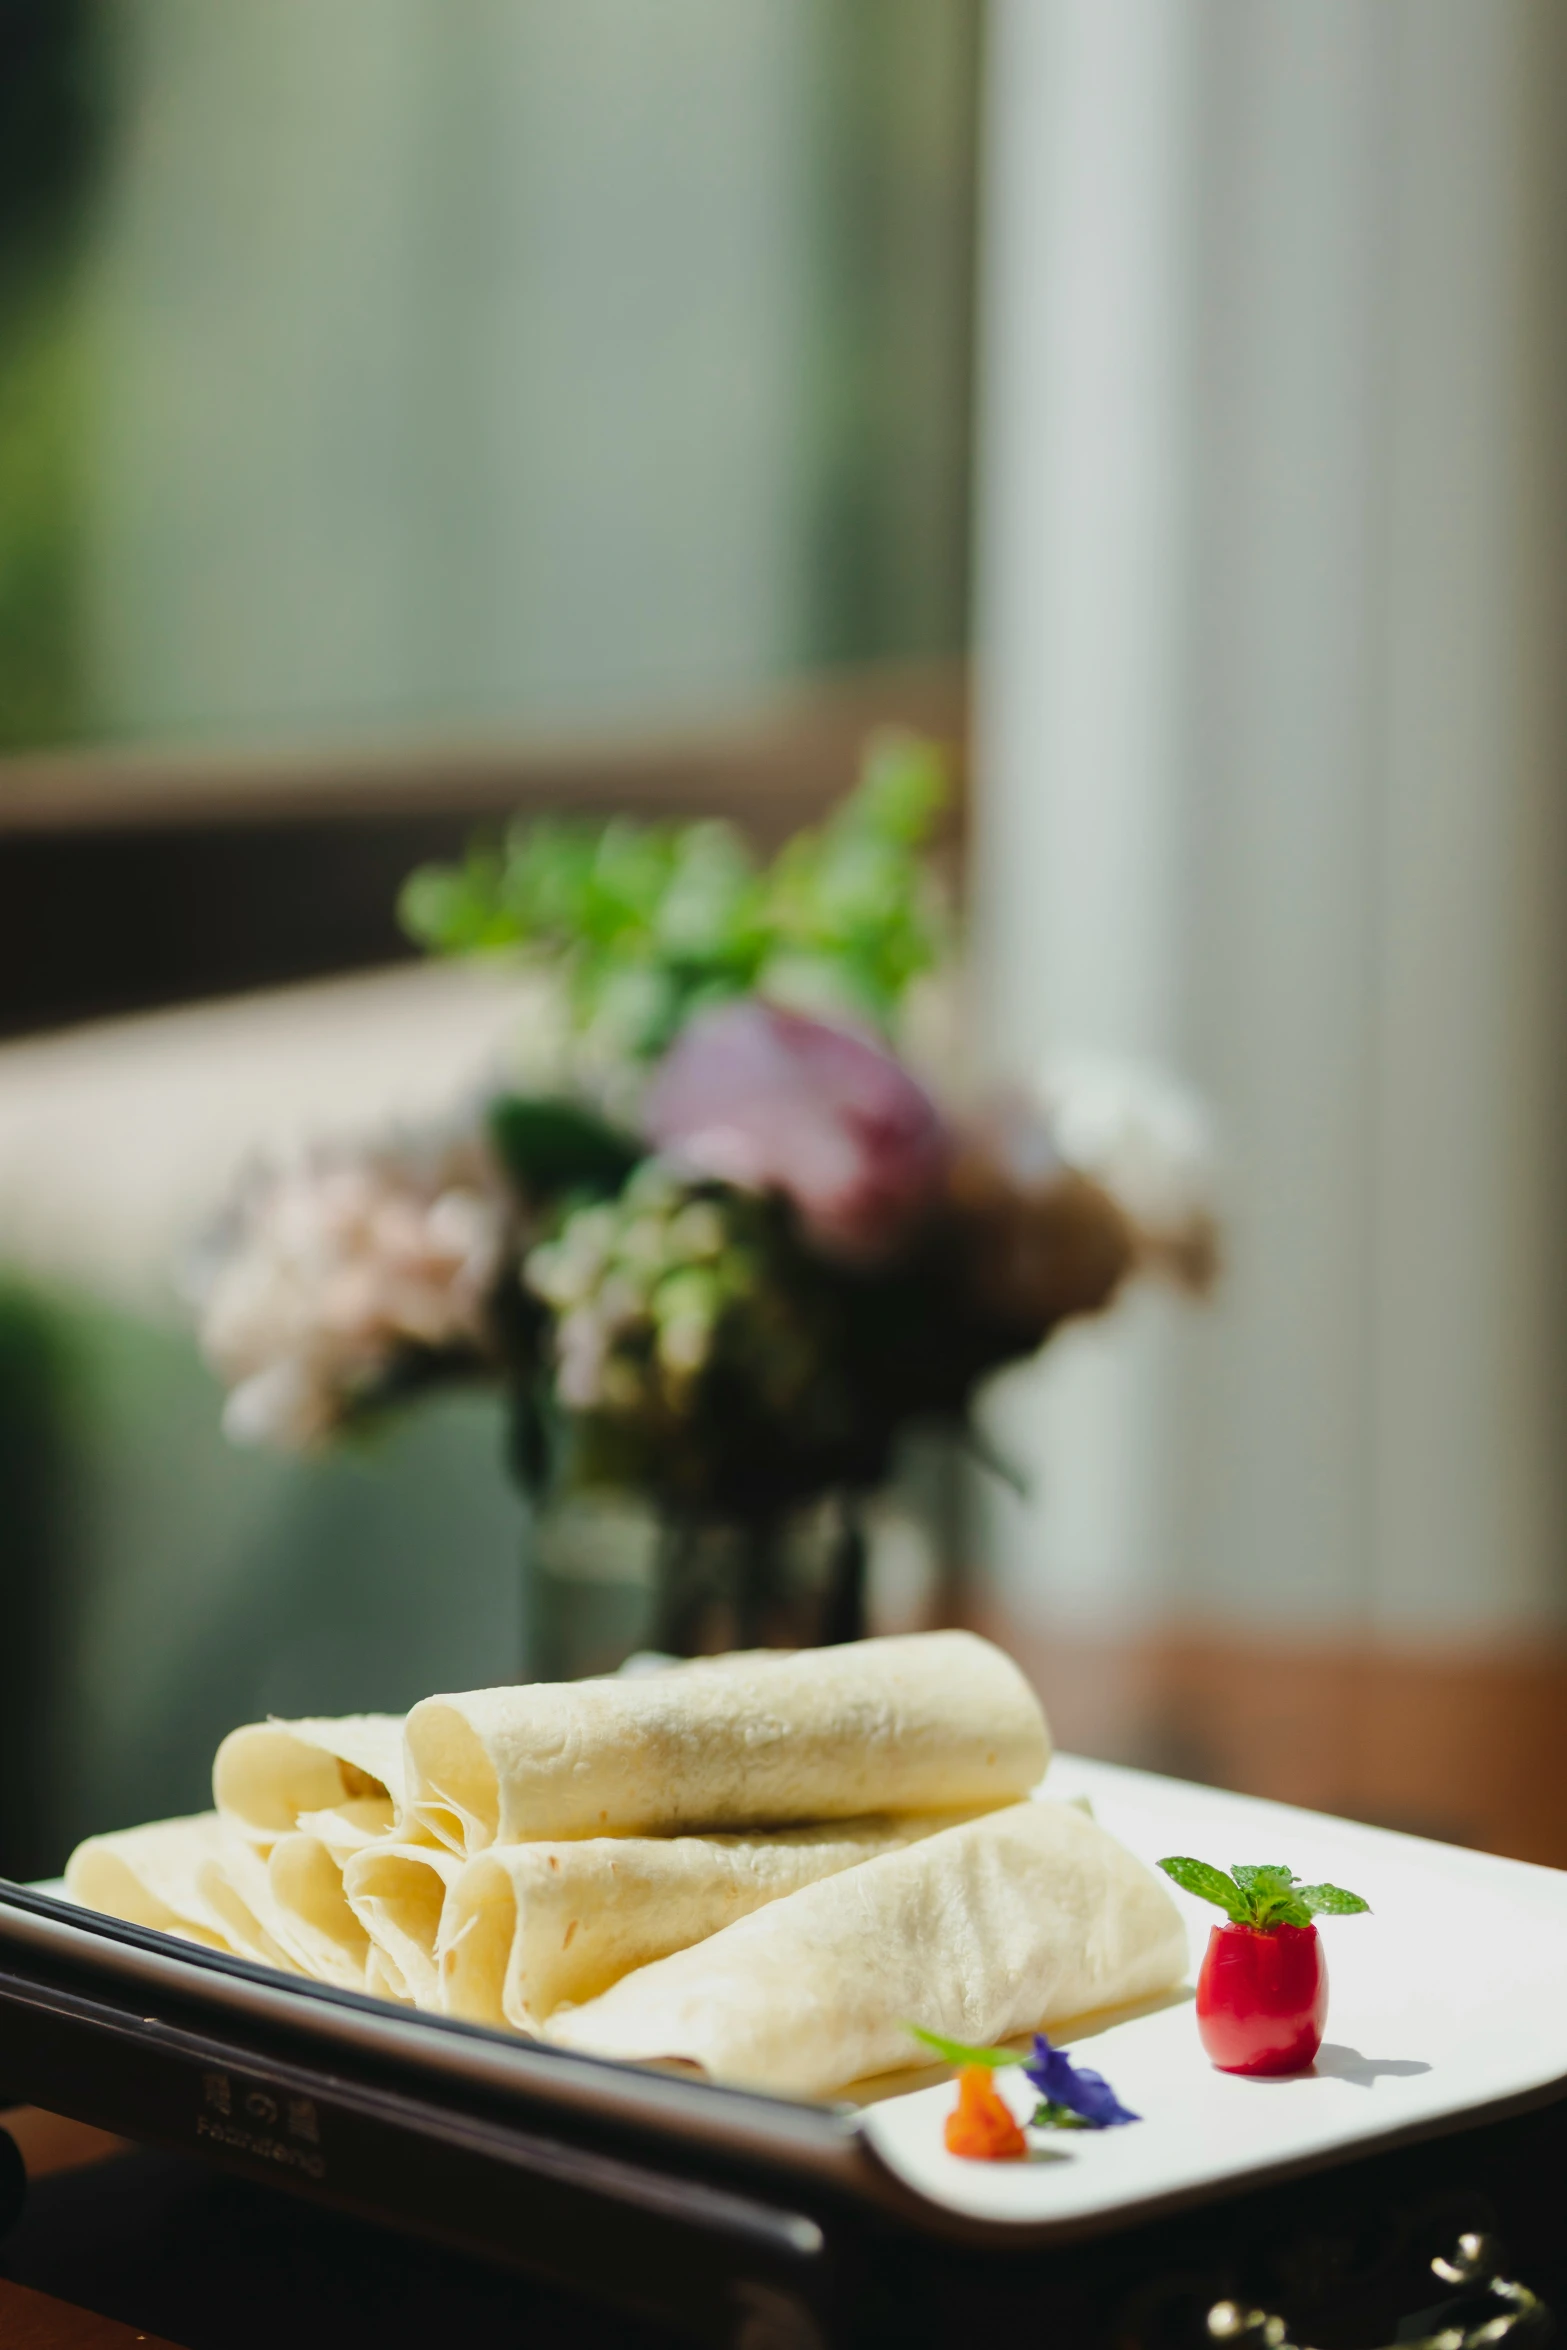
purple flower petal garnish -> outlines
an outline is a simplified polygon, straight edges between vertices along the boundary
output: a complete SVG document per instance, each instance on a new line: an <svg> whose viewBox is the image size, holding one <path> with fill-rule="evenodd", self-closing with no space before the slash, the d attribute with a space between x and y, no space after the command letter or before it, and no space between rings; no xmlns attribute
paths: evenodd
<svg viewBox="0 0 1567 2350"><path fill-rule="evenodd" d="M1053 2047L1043 2032L1035 2035L1033 2055L1024 2063L1024 2072L1046 2101L1066 2108L1094 2128L1114 2127L1142 2118L1120 2104L1105 2078L1093 2069L1075 2067L1064 2051Z"/></svg>

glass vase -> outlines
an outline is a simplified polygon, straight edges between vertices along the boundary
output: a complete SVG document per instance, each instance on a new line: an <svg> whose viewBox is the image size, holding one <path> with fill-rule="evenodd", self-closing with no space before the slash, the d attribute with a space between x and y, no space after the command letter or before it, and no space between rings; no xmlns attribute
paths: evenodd
<svg viewBox="0 0 1567 2350"><path fill-rule="evenodd" d="M744 1519L662 1511L638 1496L574 1497L547 1502L530 1513L525 1560L529 1675L552 1679L612 1671L637 1650L684 1657L740 1648L799 1648L856 1638L866 1629L866 1542L858 1500L834 1494L800 1512Z"/></svg>

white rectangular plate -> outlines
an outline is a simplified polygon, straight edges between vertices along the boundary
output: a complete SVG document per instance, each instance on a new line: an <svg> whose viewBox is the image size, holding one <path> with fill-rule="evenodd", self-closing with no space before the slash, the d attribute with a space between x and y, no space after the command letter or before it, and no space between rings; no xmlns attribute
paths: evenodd
<svg viewBox="0 0 1567 2350"><path fill-rule="evenodd" d="M1120 2100L1144 2118L1104 2132L1037 2133L1029 2161L985 2164L948 2155L941 2132L955 2095L949 2078L867 2105L859 2123L871 2148L903 2183L927 2200L980 2221L1064 2227L1367 2150L1379 2139L1432 2132L1460 2118L1567 2083L1567 1874L1117 1767L1058 1755L1042 1792L1054 1798L1087 1797L1100 1824L1146 1861L1187 1853L1218 1864L1284 1862L1304 1880L1339 1883L1367 1898L1373 1914L1322 1923L1331 1998L1324 2047L1312 2074L1275 2081L1225 2076L1210 2067L1198 2041L1191 1990L1159 2010L1058 2035L1108 2078ZM1217 1911L1180 1893L1195 1971ZM1036 2102L1017 2070L997 2077L1020 2120Z"/></svg>

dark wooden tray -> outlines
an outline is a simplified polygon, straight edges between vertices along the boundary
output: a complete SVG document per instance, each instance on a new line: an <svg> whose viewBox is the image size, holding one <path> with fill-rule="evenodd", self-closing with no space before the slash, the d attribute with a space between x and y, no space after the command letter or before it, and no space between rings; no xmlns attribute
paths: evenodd
<svg viewBox="0 0 1567 2350"><path fill-rule="evenodd" d="M488 2030L399 2012L75 1910L47 1895L0 1885L0 2100L35 2103L331 2209L446 2246L485 2266L520 2271L698 2342L755 2350L817 2350L820 2345L989 2339L1158 2347L1198 2339L1207 2307L1227 2295L1282 2309L1318 2344L1388 2341L1401 2314L1433 2300L1427 2264L1464 2229L1501 2227L1516 2267L1539 2291L1560 2296L1567 2235L1567 2102L1345 2162L1315 2176L1043 2248L1014 2248L904 2195L862 2144L848 2110L800 2105L537 2047Z"/></svg>

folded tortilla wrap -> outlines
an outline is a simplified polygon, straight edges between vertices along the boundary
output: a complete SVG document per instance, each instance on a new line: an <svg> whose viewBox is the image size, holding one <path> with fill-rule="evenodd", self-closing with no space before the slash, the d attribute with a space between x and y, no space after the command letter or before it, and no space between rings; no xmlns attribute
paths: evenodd
<svg viewBox="0 0 1567 2350"><path fill-rule="evenodd" d="M75 1849L65 1867L65 1886L73 1899L103 1914L170 1933L213 1948L231 1949L220 1919L197 1886L202 1863L218 1850L223 1833L217 1813L209 1812L90 1837Z"/></svg>
<svg viewBox="0 0 1567 2350"><path fill-rule="evenodd" d="M395 1808L389 1797L348 1798L336 1807L300 1813L297 1825L299 1832L319 1838L341 1867L353 1854L375 1844L389 1841L394 1831Z"/></svg>
<svg viewBox="0 0 1567 2350"><path fill-rule="evenodd" d="M365 1987L366 1993L405 2005L414 2005L412 1996L402 1975L385 1953L372 1944L367 1958Z"/></svg>
<svg viewBox="0 0 1567 2350"><path fill-rule="evenodd" d="M315 1979L346 1989L364 1990L369 1943L365 1929L344 1895L344 1867L321 1837L299 1832L275 1842L266 1860L267 1884L272 1906L268 1919L273 1933Z"/></svg>
<svg viewBox="0 0 1567 2350"><path fill-rule="evenodd" d="M231 1732L219 1747L213 1769L214 1804L228 1827L262 1847L299 1828L305 1815L341 1812L348 1835L374 1817L389 1834L402 1793L403 1757L401 1717L386 1715L356 1715L332 1719L305 1719L251 1724Z"/></svg>
<svg viewBox="0 0 1567 2350"><path fill-rule="evenodd" d="M442 2005L453 2016L532 2032L561 2003L590 2000L629 1972L701 1940L760 1907L813 1882L952 1826L952 1813L895 1815L753 1835L595 1838L553 1843L495 1846L459 1867L441 1915L438 1951ZM386 1876L386 1858L368 1853L349 1867L355 1885Z"/></svg>
<svg viewBox="0 0 1567 2350"><path fill-rule="evenodd" d="M618 2059L695 2063L713 2078L795 2095L821 2095L908 2063L915 2049L906 2027L913 2022L970 2044L992 2044L1036 2027L1146 1997L1176 1984L1188 1964L1185 1928L1161 1880L1072 1805L1031 1801L1008 1807L790 1894L694 1946L632 1973L592 2002L558 2010L543 2029L551 2041Z"/></svg>
<svg viewBox="0 0 1567 2350"><path fill-rule="evenodd" d="M1042 1776L1050 1753L1040 1704L1014 1663L972 1633L945 1632L859 1642L800 1655L751 1654L702 1661L644 1677L510 1687L429 1699L415 1707L406 1721L407 1817L455 1850L473 1854L493 1844L825 1821L880 1813L969 1809L1027 1793Z"/></svg>
<svg viewBox="0 0 1567 2350"><path fill-rule="evenodd" d="M197 1879L199 1892L217 1919L229 1944L237 1954L285 1972L310 1974L311 1969L271 1893L266 1855L243 1838L225 1829L214 1850L200 1862Z"/></svg>
<svg viewBox="0 0 1567 2350"><path fill-rule="evenodd" d="M344 1896L342 1863L324 1839L304 1831L282 1836L265 1849L230 1830L201 1868L200 1889L234 1947L260 1962L300 1973L342 1989L365 1990L370 1946L365 1930Z"/></svg>
<svg viewBox="0 0 1567 2350"><path fill-rule="evenodd" d="M401 1996L432 2012L442 2005L436 1943L448 1889L466 1866L461 1857L440 1846L387 1842L366 1847L345 1862L342 1878L344 1896L383 1964L376 1971L378 1978L387 1975L401 1985Z"/></svg>

